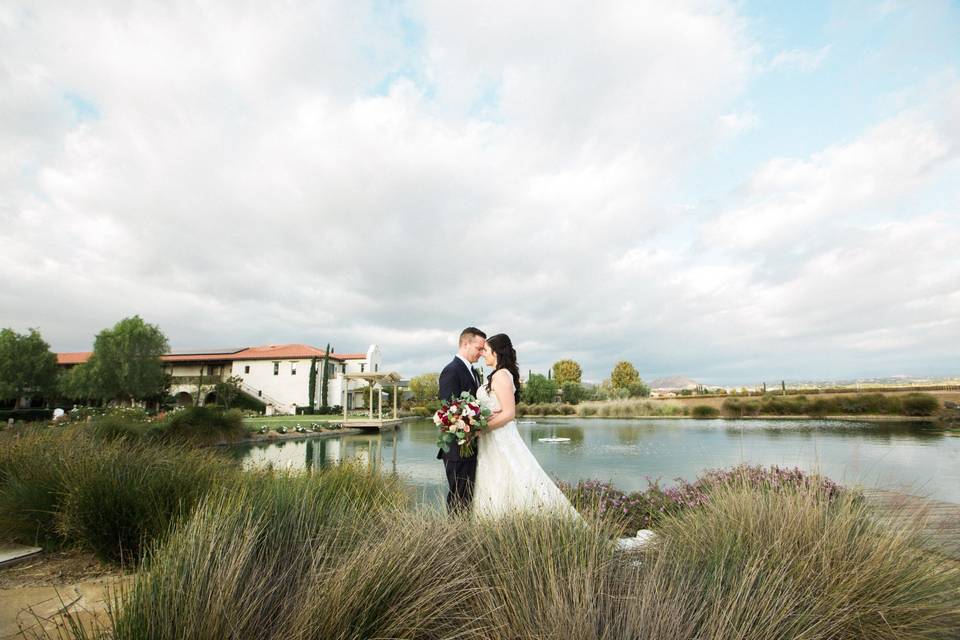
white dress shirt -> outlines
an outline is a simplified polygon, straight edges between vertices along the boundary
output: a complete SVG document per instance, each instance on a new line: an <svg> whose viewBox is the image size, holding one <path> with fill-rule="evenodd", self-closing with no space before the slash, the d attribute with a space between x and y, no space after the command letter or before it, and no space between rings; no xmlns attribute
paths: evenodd
<svg viewBox="0 0 960 640"><path fill-rule="evenodd" d="M473 375L474 370L471 364L462 356L459 353L455 355L459 359L464 363L470 372L473 377Z"/></svg>

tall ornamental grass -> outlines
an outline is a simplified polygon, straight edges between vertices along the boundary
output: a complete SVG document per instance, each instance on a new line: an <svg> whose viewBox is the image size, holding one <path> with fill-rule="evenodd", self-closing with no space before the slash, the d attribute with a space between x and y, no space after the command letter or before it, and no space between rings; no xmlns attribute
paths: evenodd
<svg viewBox="0 0 960 640"><path fill-rule="evenodd" d="M465 555L476 563L477 581L483 596L476 604L476 616L484 622L484 636L490 638L603 638L604 614L613 576L610 570L615 554L609 521L603 518L577 523L561 516L527 516L468 526L467 539L476 540L476 549L467 549Z"/></svg>
<svg viewBox="0 0 960 640"><path fill-rule="evenodd" d="M57 522L68 481L64 473L65 464L72 458L84 459L96 455L96 445L90 438L69 436L57 431L30 429L16 436L4 436L0 446L0 539L16 543L49 547L62 545L63 541L58 531Z"/></svg>
<svg viewBox="0 0 960 640"><path fill-rule="evenodd" d="M309 476L262 475L210 495L150 559L112 609L112 629L74 630L77 637L172 638L356 639L365 638L552 638L693 640L707 638L768 638L795 640L955 638L960 625L960 571L957 564L922 549L921 522L905 519L894 525L882 524L862 501L850 493L831 494L817 483L798 483L762 492L747 479L731 478L715 486L706 504L668 516L660 524L657 542L638 553L616 553L604 519L579 524L549 516L518 516L494 522L447 519L443 514L399 512L403 491L392 481L349 468L334 468Z"/></svg>
<svg viewBox="0 0 960 640"><path fill-rule="evenodd" d="M650 417L675 416L685 415L684 407L678 404L660 402L654 403L647 400L631 399L583 403L576 408L579 416L589 417L593 416L619 418L652 416Z"/></svg>
<svg viewBox="0 0 960 640"><path fill-rule="evenodd" d="M342 606L353 611L352 616L326 621L344 628L368 607L376 607L378 597L392 603L397 596L396 590L376 591L392 576L411 584L410 575L418 566L407 564L371 575L349 570L347 559L365 549L372 539L385 538L394 552L411 533L407 528L392 530L383 514L396 511L407 500L397 480L343 465L312 474L292 475L266 472L244 476L238 484L210 494L162 546L152 553L114 616L114 638L247 638L338 637L329 635L304 635L303 626L314 628L303 617L303 607ZM373 588L361 604L355 599L365 587ZM368 559L398 560L381 551ZM341 593L339 605L324 594ZM364 585L360 579L364 576L373 583ZM311 605L306 596L320 600ZM343 597L352 593L352 603Z"/></svg>
<svg viewBox="0 0 960 640"><path fill-rule="evenodd" d="M157 435L164 440L194 444L214 444L234 442L249 437L248 431L244 428L242 411L235 409L226 411L219 408L199 406L176 410L167 417Z"/></svg>
<svg viewBox="0 0 960 640"><path fill-rule="evenodd" d="M779 396L769 395L759 399L726 398L722 404L725 415L735 417L765 415L809 415L813 416L834 415L890 415L933 416L939 408L939 402L935 396L923 393L910 393L902 395L889 395L874 393L840 395L826 398L820 397L809 399L805 395L791 396Z"/></svg>
<svg viewBox="0 0 960 640"><path fill-rule="evenodd" d="M57 530L65 541L74 541L106 561L117 563L137 563L150 543L161 540L174 522L190 513L194 505L214 486L232 483L238 472L217 454L174 446L114 441L102 444L93 455L71 456L64 464L63 473L66 480L57 517Z"/></svg>
<svg viewBox="0 0 960 640"><path fill-rule="evenodd" d="M744 464L726 469L711 469L700 473L694 482L677 477L673 486L661 486L658 480L647 479L648 486L646 490L627 493L618 489L610 483L593 480L581 481L574 485L559 480L558 485L575 507L583 514L595 517L600 516L610 520L612 526L623 533L631 535L640 529L656 529L665 518L686 510L699 508L710 500L711 493L719 486L743 485L753 491L763 492L789 490L800 487L818 490L827 502L849 489L844 489L824 476L808 473L798 468L752 466Z"/></svg>
<svg viewBox="0 0 960 640"><path fill-rule="evenodd" d="M228 482L240 473L234 464L214 453L140 440L130 441L125 437L101 439L97 431L84 424L55 429L34 428L14 438L5 438L0 450L0 539L49 547L70 546L95 552L101 559L116 562L137 563L146 545L163 537L175 520L189 513L196 502L210 487Z"/></svg>
<svg viewBox="0 0 960 640"><path fill-rule="evenodd" d="M777 492L758 492L743 484L719 486L706 506L664 520L660 530L661 541L640 567L621 565L622 590L609 619L619 621L612 637L661 638L773 638L810 640L840 638L904 639L913 638L955 638L960 625L960 569L955 562L921 550L920 522L908 521L892 528L880 524L864 503L848 493L827 501L822 491L810 485Z"/></svg>

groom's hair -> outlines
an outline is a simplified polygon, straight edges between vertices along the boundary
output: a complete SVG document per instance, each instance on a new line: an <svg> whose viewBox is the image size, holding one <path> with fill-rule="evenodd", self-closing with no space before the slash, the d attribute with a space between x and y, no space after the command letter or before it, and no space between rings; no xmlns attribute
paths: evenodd
<svg viewBox="0 0 960 640"><path fill-rule="evenodd" d="M468 327L461 332L459 339L459 344L465 344L463 343L472 339L476 336L486 339L486 334L478 328L474 327Z"/></svg>

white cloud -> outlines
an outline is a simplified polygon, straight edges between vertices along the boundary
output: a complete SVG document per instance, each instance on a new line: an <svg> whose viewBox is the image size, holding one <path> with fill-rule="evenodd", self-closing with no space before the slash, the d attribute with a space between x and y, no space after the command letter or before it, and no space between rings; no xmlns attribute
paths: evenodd
<svg viewBox="0 0 960 640"><path fill-rule="evenodd" d="M847 144L834 145L805 159L775 158L762 165L751 177L741 198L706 227L706 238L713 245L723 245L739 249L793 245L812 227L864 215L891 214L901 200L913 196L918 188L952 160L960 146L960 140L954 138L955 116L947 112L936 122L918 113L906 113L890 119L872 128L859 138Z"/></svg>
<svg viewBox="0 0 960 640"><path fill-rule="evenodd" d="M6 4L0 12L0 326L36 326L61 351L86 348L96 331L134 312L163 327L175 346L224 346L299 340L353 351L379 340L391 365L410 375L439 368L455 333L468 323L511 333L521 346L522 367L543 367L562 355L582 359L589 378L601 378L617 358L635 358L645 374L698 370L730 371L729 362L754 362L783 335L799 341L802 319L829 337L864 328L835 322L837 314L804 315L805 283L848 283L865 275L840 269L835 281L816 276L853 241L836 221L883 206L895 238L915 238L897 221L906 202L948 169L955 141L948 122L908 113L880 125L856 141L832 146L811 157L767 161L712 226L701 227L707 211L673 206L683 175L702 153L755 124L762 115L736 108L757 61L740 16L723 2L598 3L585 12L566 5L420 3L371 9L359 3L296 2L267 7L182 2L161 5L104 2L93 6ZM790 251L777 237L829 221L836 237L818 237L792 268L792 278L770 281L770 266ZM956 305L956 296L940 281L926 284L909 300L908 329L942 317L935 305ZM947 205L917 213L944 243L957 228ZM946 258L940 244L905 254L930 269ZM870 255L884 255L891 247L874 238Z"/></svg>
<svg viewBox="0 0 960 640"><path fill-rule="evenodd" d="M805 73L811 72L820 68L830 52L832 45L826 45L816 50L804 49L794 49L781 51L772 59L769 65L770 69L795 69Z"/></svg>
<svg viewBox="0 0 960 640"><path fill-rule="evenodd" d="M751 110L727 113L718 117L718 123L732 135L735 135L755 128L759 122L759 117Z"/></svg>

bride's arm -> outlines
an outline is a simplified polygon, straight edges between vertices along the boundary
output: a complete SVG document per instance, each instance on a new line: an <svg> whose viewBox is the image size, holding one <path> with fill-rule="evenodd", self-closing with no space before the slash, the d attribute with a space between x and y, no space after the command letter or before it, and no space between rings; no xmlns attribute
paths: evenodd
<svg viewBox="0 0 960 640"><path fill-rule="evenodd" d="M487 427L488 430L496 429L507 424L515 418L516 406L511 374L506 370L502 369L493 376L491 382L491 386L499 401L501 409L498 413L494 413L488 420Z"/></svg>

